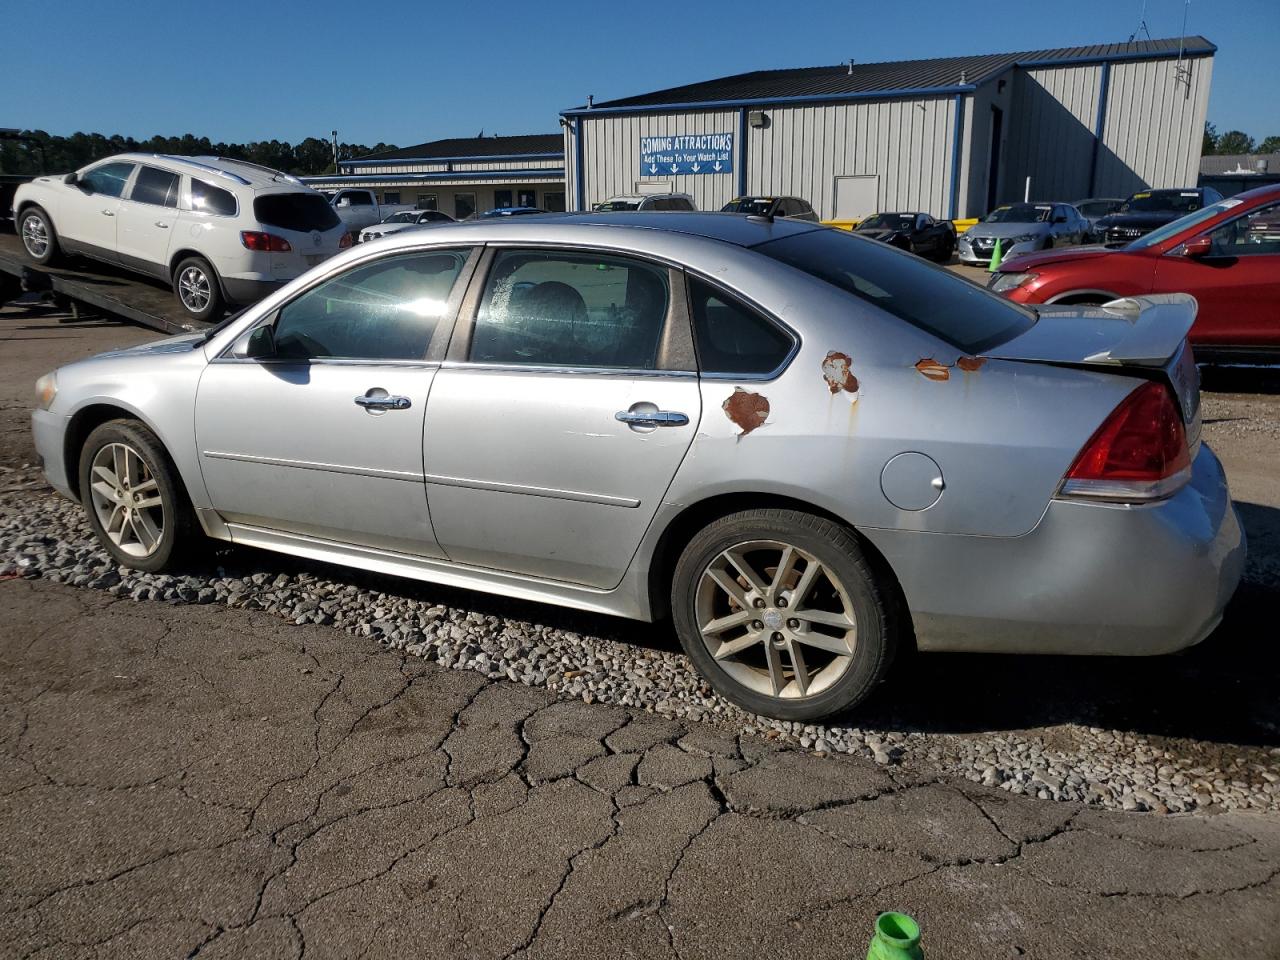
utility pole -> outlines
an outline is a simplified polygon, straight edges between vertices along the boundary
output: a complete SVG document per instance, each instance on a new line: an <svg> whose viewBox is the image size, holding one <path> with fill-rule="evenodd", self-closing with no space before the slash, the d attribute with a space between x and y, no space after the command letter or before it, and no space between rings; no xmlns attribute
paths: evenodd
<svg viewBox="0 0 1280 960"><path fill-rule="evenodd" d="M339 166L339 151L338 132L335 128L332 132L332 149L335 175L340 173Z"/></svg>

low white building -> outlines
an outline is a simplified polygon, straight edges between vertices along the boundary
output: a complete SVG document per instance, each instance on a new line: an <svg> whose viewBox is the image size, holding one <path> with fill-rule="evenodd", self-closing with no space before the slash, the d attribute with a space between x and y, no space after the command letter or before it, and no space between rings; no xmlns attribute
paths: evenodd
<svg viewBox="0 0 1280 960"><path fill-rule="evenodd" d="M565 210L566 203L563 137L557 134L444 139L340 162L338 175L303 178L308 185L321 191L356 186L374 189L381 203L409 203L423 209L437 209L459 219L494 208L520 206L540 207L549 210Z"/></svg>

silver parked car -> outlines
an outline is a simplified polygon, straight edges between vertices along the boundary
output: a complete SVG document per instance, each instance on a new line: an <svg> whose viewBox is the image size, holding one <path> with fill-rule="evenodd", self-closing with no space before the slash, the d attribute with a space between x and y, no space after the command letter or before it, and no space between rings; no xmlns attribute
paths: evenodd
<svg viewBox="0 0 1280 960"><path fill-rule="evenodd" d="M172 566L202 535L371 570L646 620L670 617L690 658L721 693L752 711L790 719L818 718L858 703L884 676L896 649L1075 654L1157 654L1197 643L1216 625L1242 571L1243 541L1220 463L1200 438L1198 377L1185 340L1195 301L1178 295L1031 312L890 246L803 222L708 215L621 213L446 225L359 245L216 329L73 363L40 380L34 435L50 483L83 504L104 548L121 563L151 571Z"/></svg>
<svg viewBox="0 0 1280 960"><path fill-rule="evenodd" d="M1081 244L1089 238L1090 224L1072 205L1063 203L1016 203L998 206L957 239L957 252L961 262L972 265L986 265L991 260L995 245L999 241L1003 258L1062 246Z"/></svg>

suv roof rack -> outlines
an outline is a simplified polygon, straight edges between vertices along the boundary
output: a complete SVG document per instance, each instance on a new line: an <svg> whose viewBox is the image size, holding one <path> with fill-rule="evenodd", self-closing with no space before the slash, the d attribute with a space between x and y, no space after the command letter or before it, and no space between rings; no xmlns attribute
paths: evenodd
<svg viewBox="0 0 1280 960"><path fill-rule="evenodd" d="M283 171L242 159L237 158L219 157L214 158L221 162L235 164L252 168L273 175L273 179L282 179L299 185L303 185L301 180Z"/></svg>
<svg viewBox="0 0 1280 960"><path fill-rule="evenodd" d="M173 162L185 164L199 168L221 177L229 179L246 186L251 185L250 181L236 174L188 157L172 155L154 154L158 158Z"/></svg>

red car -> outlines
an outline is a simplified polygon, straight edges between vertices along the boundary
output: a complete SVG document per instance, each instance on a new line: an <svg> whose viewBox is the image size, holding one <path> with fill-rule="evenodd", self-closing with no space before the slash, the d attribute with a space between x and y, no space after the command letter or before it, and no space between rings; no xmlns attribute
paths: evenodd
<svg viewBox="0 0 1280 960"><path fill-rule="evenodd" d="M1269 185L1214 203L1154 231L1119 249L1087 247L1026 254L1006 261L990 279L988 288L1023 304L1101 304L1114 298L1154 293L1187 292L1196 297L1200 309L1189 336L1199 358L1280 357L1280 185Z"/></svg>

